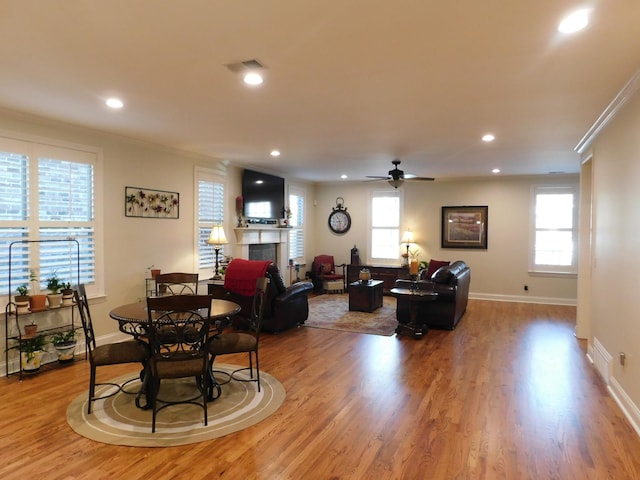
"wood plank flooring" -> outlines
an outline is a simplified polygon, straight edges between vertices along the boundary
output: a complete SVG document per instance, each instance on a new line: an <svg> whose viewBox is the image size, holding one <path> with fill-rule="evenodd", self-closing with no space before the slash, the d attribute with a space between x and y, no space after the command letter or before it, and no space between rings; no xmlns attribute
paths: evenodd
<svg viewBox="0 0 640 480"><path fill-rule="evenodd" d="M277 413L249 429L212 441L187 446L155 449L111 446L93 442L75 434L66 423L65 414L69 401L88 387L88 363L81 360L66 368L42 373L20 382L16 377L0 379L0 479L37 478L56 479L180 479L480 479L640 479L640 440L585 357L585 344L574 337L575 308L472 300L456 331L431 330L424 339L372 336L304 327L262 337L261 367L284 383L288 396ZM98 371L103 380L131 370L130 365ZM227 356L223 362L243 364L245 357Z"/></svg>

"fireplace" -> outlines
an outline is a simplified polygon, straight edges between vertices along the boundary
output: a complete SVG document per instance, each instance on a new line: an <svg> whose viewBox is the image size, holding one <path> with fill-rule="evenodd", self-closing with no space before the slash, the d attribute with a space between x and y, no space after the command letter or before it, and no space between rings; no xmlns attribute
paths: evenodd
<svg viewBox="0 0 640 480"><path fill-rule="evenodd" d="M237 248L234 252L239 258L261 260L269 260L274 261L282 273L288 269L288 239L289 233L288 229L262 225L256 225L254 226L234 229L237 242Z"/></svg>
<svg viewBox="0 0 640 480"><path fill-rule="evenodd" d="M248 260L256 260L271 261L277 264L277 243L270 243L268 244L250 244L248 247Z"/></svg>

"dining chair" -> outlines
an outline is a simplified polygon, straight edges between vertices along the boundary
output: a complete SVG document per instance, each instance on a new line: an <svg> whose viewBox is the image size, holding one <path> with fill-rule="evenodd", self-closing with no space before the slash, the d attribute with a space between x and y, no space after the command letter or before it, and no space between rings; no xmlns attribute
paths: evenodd
<svg viewBox="0 0 640 480"><path fill-rule="evenodd" d="M203 407L205 427L207 423L207 390L210 377L207 347L208 332L210 327L211 295L187 295L147 297L148 323L147 327L151 351L149 363L149 374L144 380L149 382L152 413L152 432L155 432L157 413L168 406L179 404L191 404ZM159 398L161 380L183 378L194 377L199 394L178 399Z"/></svg>
<svg viewBox="0 0 640 480"><path fill-rule="evenodd" d="M138 375L120 384L110 382L96 383L96 373L97 367L101 366L131 363L140 363L144 367L149 356L149 349L144 343L134 340L97 345L92 322L86 291L84 284L78 284L74 290L74 296L84 332L90 363L90 376L89 393L87 413L91 414L92 404L95 400L107 398L114 395L120 391L131 394L139 393L125 390L126 385L138 379ZM95 392L96 386L111 386L116 388L110 393L96 397Z"/></svg>
<svg viewBox="0 0 640 480"><path fill-rule="evenodd" d="M208 348L210 356L211 371L213 372L213 363L216 357L220 355L243 353L248 353L249 357L249 366L234 370L231 374L231 378L240 381L256 381L260 393L260 379L258 350L259 344L260 328L263 317L266 293L269 280L265 277L259 277L256 281L256 288L253 298L250 318L248 320L248 332L233 332L223 333L213 336L209 339ZM249 370L249 379L239 377L237 373ZM254 377L253 358L255 355L255 375Z"/></svg>
<svg viewBox="0 0 640 480"><path fill-rule="evenodd" d="M196 273L183 273L175 272L156 275L155 280L156 287L155 292L157 296L164 295L172 295L195 294L197 293L198 280L199 275Z"/></svg>

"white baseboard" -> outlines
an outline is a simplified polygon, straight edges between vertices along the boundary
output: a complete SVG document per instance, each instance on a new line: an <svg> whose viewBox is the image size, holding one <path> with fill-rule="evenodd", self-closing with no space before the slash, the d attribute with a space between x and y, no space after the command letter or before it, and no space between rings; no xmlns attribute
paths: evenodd
<svg viewBox="0 0 640 480"><path fill-rule="evenodd" d="M577 299L573 298L534 297L527 295L512 295L490 294L469 292L469 299L486 300L506 302L527 303L558 305L577 306Z"/></svg>
<svg viewBox="0 0 640 480"><path fill-rule="evenodd" d="M605 382L608 390L638 435L640 436L640 409L633 402L613 375L612 363L613 357L604 347L598 339L594 338L593 345L589 344L587 355L596 370L601 376Z"/></svg>

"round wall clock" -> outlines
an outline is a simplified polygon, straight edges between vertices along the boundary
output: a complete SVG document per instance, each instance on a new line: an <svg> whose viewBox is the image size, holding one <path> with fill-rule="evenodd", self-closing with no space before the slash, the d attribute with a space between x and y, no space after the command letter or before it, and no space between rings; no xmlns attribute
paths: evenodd
<svg viewBox="0 0 640 480"><path fill-rule="evenodd" d="M328 225L331 231L338 234L344 234L350 229L351 225L351 219L350 215L347 211L347 208L342 206L344 201L341 196L336 199L336 207L333 207L328 219Z"/></svg>

